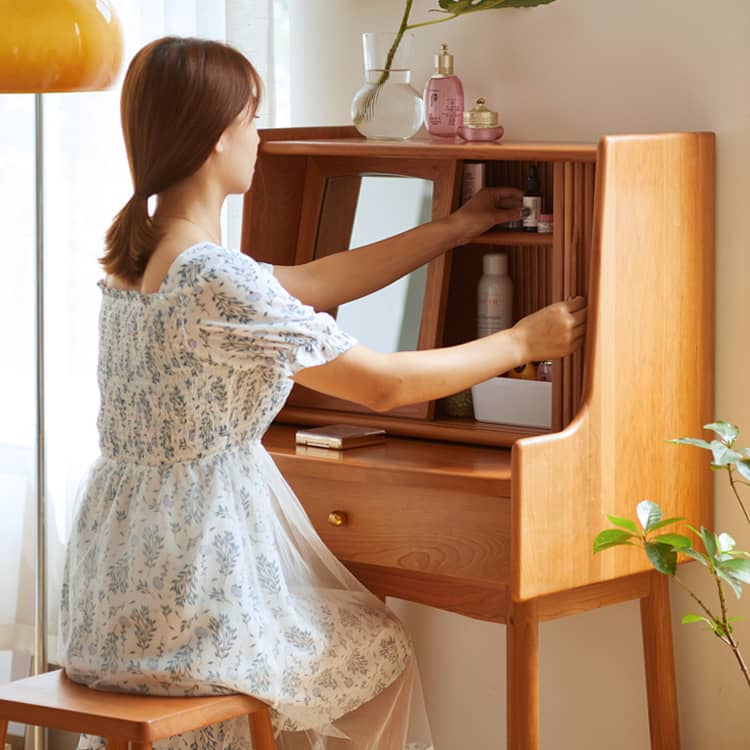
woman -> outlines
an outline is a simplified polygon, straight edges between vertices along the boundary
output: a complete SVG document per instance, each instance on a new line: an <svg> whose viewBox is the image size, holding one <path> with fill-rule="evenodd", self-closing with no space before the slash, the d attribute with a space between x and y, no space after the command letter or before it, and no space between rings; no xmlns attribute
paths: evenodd
<svg viewBox="0 0 750 750"><path fill-rule="evenodd" d="M417 677L409 639L393 614L349 574L323 544L259 440L296 383L381 410L448 395L525 362L563 356L581 345L586 311L581 299L551 306L519 322L513 329L453 348L382 355L356 344L324 311L377 289L495 224L520 218L521 193L512 189L485 189L450 217L350 253L341 253L298 267L272 267L221 246L220 209L227 195L250 189L259 138L253 121L262 85L252 65L230 46L197 39L164 38L147 45L132 60L123 85L120 114L135 192L107 232L100 320L100 456L85 481L67 554L61 597L61 661L71 679L99 689L169 695L250 692L271 704L280 749L396 750L419 738L407 735ZM161 748L249 747L247 722L239 719L159 743ZM83 735L79 748L101 746L101 738ZM148 216L148 197L157 195L155 214Z"/></svg>

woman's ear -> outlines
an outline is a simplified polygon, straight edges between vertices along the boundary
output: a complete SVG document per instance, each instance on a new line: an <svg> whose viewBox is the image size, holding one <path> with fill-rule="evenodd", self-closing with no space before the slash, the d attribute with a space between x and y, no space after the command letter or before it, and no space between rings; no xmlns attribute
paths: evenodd
<svg viewBox="0 0 750 750"><path fill-rule="evenodd" d="M212 150L214 154L220 154L224 151L227 146L227 140L228 138L226 129L224 130L215 144Z"/></svg>

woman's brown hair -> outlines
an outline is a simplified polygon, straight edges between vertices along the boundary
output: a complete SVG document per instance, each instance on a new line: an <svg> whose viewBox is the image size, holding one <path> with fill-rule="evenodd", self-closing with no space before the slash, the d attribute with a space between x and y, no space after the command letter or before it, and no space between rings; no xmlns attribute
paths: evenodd
<svg viewBox="0 0 750 750"><path fill-rule="evenodd" d="M148 198L165 190L192 175L203 165L223 132L249 104L253 115L259 103L262 84L257 71L241 53L229 45L214 41L193 38L163 37L143 47L131 61L124 80L121 97L121 122L134 190L133 195L117 215L106 234L105 255L99 259L106 272L132 283L139 281L162 234L154 224L148 212Z"/></svg>

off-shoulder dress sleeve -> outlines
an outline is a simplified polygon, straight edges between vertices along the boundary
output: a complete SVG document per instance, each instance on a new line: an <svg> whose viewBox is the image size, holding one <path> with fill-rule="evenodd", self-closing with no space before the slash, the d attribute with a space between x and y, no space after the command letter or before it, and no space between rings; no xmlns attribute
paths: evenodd
<svg viewBox="0 0 750 750"><path fill-rule="evenodd" d="M356 343L356 339L339 328L334 318L326 313L319 313L286 291L274 275L270 265L258 263L242 253L221 248L202 258L194 258L201 265L200 272L193 274L195 307L186 324L189 340L197 355L210 361L236 367L255 367L261 365L275 368L288 377L304 368L325 364L346 351Z"/></svg>

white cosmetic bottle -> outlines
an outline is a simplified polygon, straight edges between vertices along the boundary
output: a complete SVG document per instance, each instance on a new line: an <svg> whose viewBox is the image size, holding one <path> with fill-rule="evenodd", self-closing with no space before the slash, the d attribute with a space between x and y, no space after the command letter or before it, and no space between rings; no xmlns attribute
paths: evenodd
<svg viewBox="0 0 750 750"><path fill-rule="evenodd" d="M483 259L483 273L478 285L477 326L477 336L482 337L513 326L512 317L513 287L511 279L508 275L508 257L504 254L484 254Z"/></svg>

